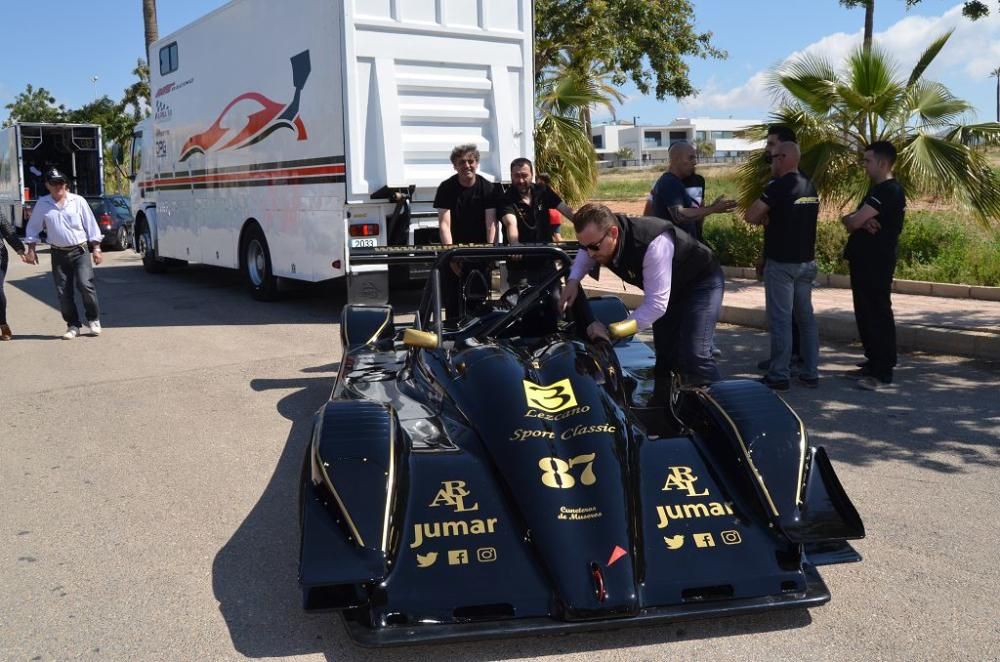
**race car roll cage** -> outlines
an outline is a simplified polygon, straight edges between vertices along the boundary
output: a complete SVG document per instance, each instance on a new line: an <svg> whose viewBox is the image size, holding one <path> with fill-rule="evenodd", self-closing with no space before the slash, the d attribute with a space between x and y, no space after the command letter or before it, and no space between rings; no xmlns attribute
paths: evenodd
<svg viewBox="0 0 1000 662"><path fill-rule="evenodd" d="M352 250L351 261L358 264L410 264L434 262L430 277L429 287L425 288L417 311L413 328L404 331L404 343L414 347L436 348L443 342L495 336L511 326L540 301L543 296L552 292L552 287L569 274L571 263L570 253L576 253L580 248L575 244L566 248L545 244L523 244L512 246L477 245L461 246L382 247ZM499 316L487 317L477 316L463 323L458 329L445 330L443 323L443 299L441 289L441 272L455 260L483 262L512 258L522 260L558 260L562 266L517 292L516 302ZM594 317L585 296L577 296L572 311L574 318L585 323L583 329ZM636 333L635 323L620 321L608 326L613 338L624 338ZM501 298L510 294L510 289Z"/></svg>

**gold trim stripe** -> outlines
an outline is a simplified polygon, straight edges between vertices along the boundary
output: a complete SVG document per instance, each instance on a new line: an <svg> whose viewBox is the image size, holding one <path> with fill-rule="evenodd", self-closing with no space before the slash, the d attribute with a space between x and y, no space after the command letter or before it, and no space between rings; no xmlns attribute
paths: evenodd
<svg viewBox="0 0 1000 662"><path fill-rule="evenodd" d="M383 553L387 553L388 540L389 536L389 527L391 510L395 468L394 463L394 451L396 440L395 432L396 428L393 418L390 412L389 419L389 453L388 462L389 466L387 474L386 486L385 509L384 521L381 548Z"/></svg>
<svg viewBox="0 0 1000 662"><path fill-rule="evenodd" d="M332 482L322 458L319 453L318 438L313 447L314 457L318 464L324 480L334 497L352 533L356 538L359 545L364 547L365 543L347 509Z"/></svg>
<svg viewBox="0 0 1000 662"><path fill-rule="evenodd" d="M781 516L780 515L759 472L753 462L750 456L749 450L736 424L722 407L711 395L706 389L703 393L707 400L711 402L725 418L732 428L743 452L744 457L746 460L762 490L775 517Z"/></svg>

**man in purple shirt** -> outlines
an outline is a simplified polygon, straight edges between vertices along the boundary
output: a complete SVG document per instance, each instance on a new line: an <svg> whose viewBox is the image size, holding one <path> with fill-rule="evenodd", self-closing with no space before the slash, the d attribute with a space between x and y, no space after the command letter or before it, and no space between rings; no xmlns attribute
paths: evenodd
<svg viewBox="0 0 1000 662"><path fill-rule="evenodd" d="M656 354L655 386L652 404L664 404L668 395L671 369L679 372L682 382L688 384L703 384L718 381L721 377L711 350L715 327L720 314L724 285L723 273L712 251L669 221L653 217L631 217L613 213L603 205L587 204L573 217L580 248L559 302L564 309L575 301L582 277L597 264L607 267L626 282L644 290L643 302L628 318L636 320L640 330L652 327ZM594 322L587 329L589 338L608 337L607 329L599 322Z"/></svg>

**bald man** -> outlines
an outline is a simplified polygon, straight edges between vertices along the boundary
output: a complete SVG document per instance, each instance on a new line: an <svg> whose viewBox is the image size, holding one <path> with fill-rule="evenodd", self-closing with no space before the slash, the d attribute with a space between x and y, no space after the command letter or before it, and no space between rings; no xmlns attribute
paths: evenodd
<svg viewBox="0 0 1000 662"><path fill-rule="evenodd" d="M701 200L695 200L684 181L692 179L697 163L697 155L693 145L683 141L673 143L668 151L669 168L658 180L651 191L644 212L644 216L654 216L671 221L675 225L697 239L701 239L701 228L705 217L714 213L732 210L736 206L736 202L720 196L711 205L703 206Z"/></svg>
<svg viewBox="0 0 1000 662"><path fill-rule="evenodd" d="M764 278L771 351L767 373L760 381L774 390L787 391L790 387L790 361L792 346L792 319L797 322L803 366L798 378L799 384L811 388L818 387L818 333L811 301L812 284L817 272L815 260L815 243L819 204L816 190L809 179L799 170L800 150L795 142L780 142L771 149L771 172L773 177L758 200L745 212L744 219L752 225L764 225Z"/></svg>

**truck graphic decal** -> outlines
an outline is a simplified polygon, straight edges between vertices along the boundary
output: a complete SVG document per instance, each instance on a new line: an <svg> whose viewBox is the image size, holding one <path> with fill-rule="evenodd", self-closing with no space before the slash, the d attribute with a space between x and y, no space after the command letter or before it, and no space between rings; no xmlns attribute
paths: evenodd
<svg viewBox="0 0 1000 662"><path fill-rule="evenodd" d="M307 49L291 58L294 93L292 100L287 104L281 104L257 92L247 92L232 100L219 115L215 122L204 132L192 136L184 143L179 160L183 162L195 154L231 149L240 149L262 141L279 129L287 128L296 132L298 141L308 140L306 128L299 114L300 96L311 70L310 54ZM222 140L233 134L233 129L222 125L230 110L236 105L247 100L260 106L260 110L250 114L244 127L228 140Z"/></svg>
<svg viewBox="0 0 1000 662"><path fill-rule="evenodd" d="M142 194L160 191L241 187L344 183L346 170L343 155L281 162L262 163L204 170L180 171L172 173L161 173L152 178L136 182Z"/></svg>

